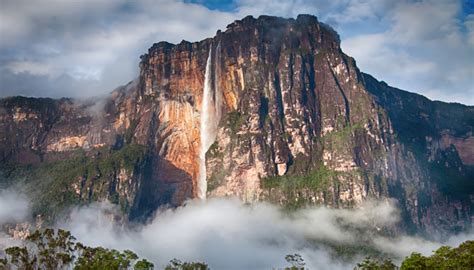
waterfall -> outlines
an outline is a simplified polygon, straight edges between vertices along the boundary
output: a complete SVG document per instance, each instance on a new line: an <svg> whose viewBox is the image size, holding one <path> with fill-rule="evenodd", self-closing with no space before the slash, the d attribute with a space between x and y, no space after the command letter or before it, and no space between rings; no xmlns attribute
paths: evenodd
<svg viewBox="0 0 474 270"><path fill-rule="evenodd" d="M219 80L221 72L221 43L219 42L216 48L215 56L215 60L214 64L215 68L214 75L214 99L215 117L214 121L215 127L215 131L217 131L218 125L221 119L221 115L222 113L221 109L222 93L220 90Z"/></svg>
<svg viewBox="0 0 474 270"><path fill-rule="evenodd" d="M206 175L206 163L205 156L207 151L213 142L211 135L212 118L213 112L212 114L213 107L211 102L213 100L211 88L211 84L212 80L211 75L211 66L212 46L211 46L207 60L206 64L204 86L202 100L200 119L200 138L201 142L199 154L199 160L200 164L199 168L198 191L197 196L201 199L206 199L207 186Z"/></svg>
<svg viewBox="0 0 474 270"><path fill-rule="evenodd" d="M207 187L206 162L206 153L209 149L216 139L218 127L221 117L221 110L222 94L220 90L219 81L221 70L221 62L220 58L221 52L221 46L219 42L216 48L214 63L214 69L212 69L212 44L210 49L206 64L203 94L202 99L200 121L200 137L201 143L199 153L199 172L197 196L201 199L206 199Z"/></svg>
<svg viewBox="0 0 474 270"><path fill-rule="evenodd" d="M199 172L197 196L201 199L206 199L207 187L206 162L206 153L214 142L216 138L218 127L221 117L221 110L222 94L220 90L219 81L221 71L220 52L221 50L220 41L216 48L214 67L212 70L212 45L210 49L206 64L204 85L201 108L200 123L200 137L201 143L199 153Z"/></svg>

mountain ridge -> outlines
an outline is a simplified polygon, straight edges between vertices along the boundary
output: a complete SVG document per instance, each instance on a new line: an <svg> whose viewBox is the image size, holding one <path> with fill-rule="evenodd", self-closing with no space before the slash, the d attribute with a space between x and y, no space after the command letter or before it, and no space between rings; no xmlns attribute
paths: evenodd
<svg viewBox="0 0 474 270"><path fill-rule="evenodd" d="M353 207L368 199L395 198L403 211L404 229L413 231L466 230L472 227L472 175L474 139L472 135L474 107L433 101L420 95L395 89L358 70L355 60L342 52L339 37L332 28L319 22L315 16L301 14L295 20L269 16L249 17L230 23L225 31L217 31L216 36L192 43L185 41L176 44L157 42L140 59L140 74L138 79L113 91L107 99L103 108L97 109L94 103L71 100L5 98L0 101L0 158L2 165L0 184L7 186L29 184L31 176L48 177L47 165L58 171L75 168L69 177L53 176L58 189L50 189L51 196L62 194L70 205L106 199L117 203L131 219L140 219L149 215L162 205L178 206L187 199L196 197L201 165L199 157L203 95L206 77L210 86L211 115L215 121L214 135L217 141L206 151L205 166L209 196L236 196L245 201L268 200L291 208L321 203L333 207ZM37 194L39 206L34 214L41 214L44 209L57 211L46 198ZM80 165L67 164L72 159ZM33 166L29 171L21 166Z"/></svg>

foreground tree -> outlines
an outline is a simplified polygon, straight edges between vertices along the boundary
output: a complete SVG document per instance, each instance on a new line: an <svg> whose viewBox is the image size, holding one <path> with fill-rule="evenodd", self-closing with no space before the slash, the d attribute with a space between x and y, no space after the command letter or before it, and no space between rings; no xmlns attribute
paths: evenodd
<svg viewBox="0 0 474 270"><path fill-rule="evenodd" d="M452 248L444 246L435 251L433 255L426 257L418 253L414 252L402 262L400 269L403 270L432 269L437 270L445 269L450 270L450 269L457 270L470 270L474 269L474 241L466 241L456 248Z"/></svg>
<svg viewBox="0 0 474 270"><path fill-rule="evenodd" d="M55 270L64 269L87 270L122 270L126 269L147 270L151 270L155 267L152 263L144 259L140 260L136 254L128 250L122 252L99 247L94 248L86 246L76 241L69 231L61 230L46 229L42 231L37 230L27 237L24 246L16 246L5 249L6 258L0 259L0 269L16 269L29 270L46 269Z"/></svg>
<svg viewBox="0 0 474 270"><path fill-rule="evenodd" d="M445 246L443 246L436 250L432 255L427 257L420 254L421 253L414 252L402 262L400 268L393 264L391 260L387 259L380 261L368 257L354 268L356 270L395 270L393 269L408 270L470 270L474 269L474 241L469 240L461 244L456 248L452 248Z"/></svg>
<svg viewBox="0 0 474 270"><path fill-rule="evenodd" d="M357 264L357 266L353 269L358 270L395 270L399 268L392 262L390 258L385 259L381 261L367 257L362 261L362 262Z"/></svg>
<svg viewBox="0 0 474 270"><path fill-rule="evenodd" d="M210 269L207 264L199 262L183 262L175 258L176 259L171 260L169 264L165 267L165 270L210 270Z"/></svg>
<svg viewBox="0 0 474 270"><path fill-rule="evenodd" d="M286 267L285 270L302 270L306 269L304 268L306 264L304 261L304 260L300 254L290 254L285 256L285 260L292 265L290 266L292 267Z"/></svg>

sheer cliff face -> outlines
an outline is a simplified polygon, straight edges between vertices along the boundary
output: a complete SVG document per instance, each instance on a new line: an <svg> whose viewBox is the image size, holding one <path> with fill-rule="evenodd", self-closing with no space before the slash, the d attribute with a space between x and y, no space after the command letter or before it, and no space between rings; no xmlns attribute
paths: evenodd
<svg viewBox="0 0 474 270"><path fill-rule="evenodd" d="M3 100L1 105L0 152L2 163L28 163L39 164L67 158L83 148L87 156L100 163L102 149L111 149L110 156L126 157L123 162L119 160L97 190L94 180L83 173L65 185L78 197L86 201L115 197L132 218L147 215L163 204L179 205L186 199L196 197L200 172L201 125L206 66L210 60L208 75L211 94L209 135L216 140L207 151L205 162L208 196L237 196L246 201L269 200L292 208L310 204L323 204L339 207L356 206L365 199L393 197L398 200L408 227L432 231L443 229L465 229L471 227L473 191L474 139L472 132L474 117L473 107L429 101L420 96L392 88L357 70L354 59L341 52L338 34L312 16L299 16L296 20L262 16L257 19L248 17L230 24L224 32L218 31L215 37L194 43L185 42L175 45L164 42L156 43L141 58L139 79L118 89L101 106L69 100L44 100L17 98ZM142 157L132 159L119 151L131 145L146 146ZM12 174L4 170L7 179Z"/></svg>

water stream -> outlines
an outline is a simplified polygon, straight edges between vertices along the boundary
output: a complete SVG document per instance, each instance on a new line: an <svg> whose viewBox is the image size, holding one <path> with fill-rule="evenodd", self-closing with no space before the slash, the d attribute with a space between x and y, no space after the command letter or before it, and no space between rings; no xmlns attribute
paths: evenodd
<svg viewBox="0 0 474 270"><path fill-rule="evenodd" d="M209 149L216 139L218 127L221 116L221 110L222 94L219 85L219 79L221 71L220 58L220 52L221 48L220 43L216 46L216 51L214 57L214 70L212 67L212 45L210 49L206 64L204 85L201 109L200 136L201 143L199 153L199 172L197 196L201 199L206 199L207 187L206 162L206 153Z"/></svg>
<svg viewBox="0 0 474 270"><path fill-rule="evenodd" d="M198 189L197 195L199 199L206 199L207 186L206 175L206 163L205 156L207 151L213 142L213 140L210 135L212 131L210 130L212 125L213 107L212 109L213 94L211 89L212 79L211 75L212 55L212 46L211 48L207 60L205 72L205 76L201 111L200 122L200 140L201 142L199 154L199 160L200 164L199 168Z"/></svg>

